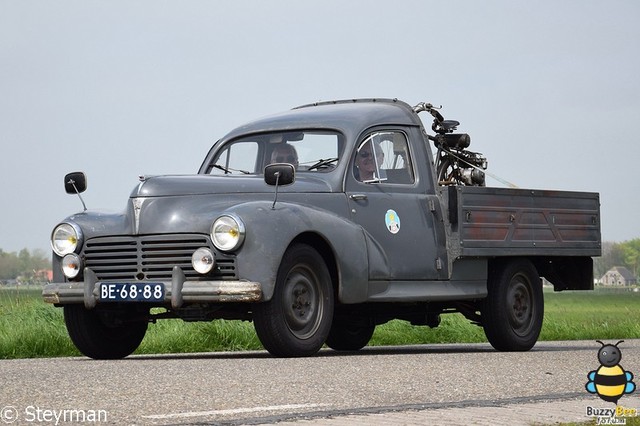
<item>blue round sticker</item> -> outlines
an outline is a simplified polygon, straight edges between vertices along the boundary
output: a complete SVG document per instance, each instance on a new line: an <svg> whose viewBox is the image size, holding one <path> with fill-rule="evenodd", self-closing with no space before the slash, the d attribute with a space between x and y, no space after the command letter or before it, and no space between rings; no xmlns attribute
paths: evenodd
<svg viewBox="0 0 640 426"><path fill-rule="evenodd" d="M400 219L397 213L394 210L390 209L386 211L385 219L385 223L388 231L394 234L398 233L400 229Z"/></svg>

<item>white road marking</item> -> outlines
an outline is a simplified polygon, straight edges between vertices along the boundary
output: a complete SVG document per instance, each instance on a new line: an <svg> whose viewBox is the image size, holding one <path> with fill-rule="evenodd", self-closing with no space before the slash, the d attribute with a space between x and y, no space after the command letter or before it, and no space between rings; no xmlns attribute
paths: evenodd
<svg viewBox="0 0 640 426"><path fill-rule="evenodd" d="M233 409L219 410L192 412L174 413L142 416L143 418L154 419L163 419L184 418L206 416L237 414L251 413L271 411L303 409L323 407L329 406L331 404L291 404L287 405L283 405Z"/></svg>

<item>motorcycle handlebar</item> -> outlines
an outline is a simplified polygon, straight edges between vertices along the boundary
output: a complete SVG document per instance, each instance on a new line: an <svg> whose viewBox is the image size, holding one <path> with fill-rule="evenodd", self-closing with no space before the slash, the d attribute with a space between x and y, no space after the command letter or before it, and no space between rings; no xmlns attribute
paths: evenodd
<svg viewBox="0 0 640 426"><path fill-rule="evenodd" d="M416 114L425 111L429 112L439 124L444 121L444 117L437 110L442 108L442 106L436 107L429 103L421 102L416 105L413 109Z"/></svg>

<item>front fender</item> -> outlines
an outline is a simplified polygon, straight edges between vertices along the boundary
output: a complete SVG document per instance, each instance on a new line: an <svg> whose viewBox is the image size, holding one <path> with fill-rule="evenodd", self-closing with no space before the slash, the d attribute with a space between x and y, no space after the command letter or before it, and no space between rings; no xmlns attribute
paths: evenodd
<svg viewBox="0 0 640 426"><path fill-rule="evenodd" d="M257 201L236 205L226 211L236 213L245 222L246 232L244 244L237 254L238 275L240 279L261 282L264 301L270 300L273 294L278 269L282 258L287 248L295 238L304 233L313 233L323 238L332 251L337 264L338 282L338 299L344 303L355 303L365 301L367 297L369 272L369 250L375 250L374 259L385 258L377 247L367 243L363 229L358 225L339 215L316 207L285 202L278 202L273 209L271 202Z"/></svg>

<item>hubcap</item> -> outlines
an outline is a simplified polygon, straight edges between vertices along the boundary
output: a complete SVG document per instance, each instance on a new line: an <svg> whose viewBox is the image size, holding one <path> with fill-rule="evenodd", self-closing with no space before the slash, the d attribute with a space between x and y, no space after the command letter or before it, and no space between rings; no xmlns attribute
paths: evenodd
<svg viewBox="0 0 640 426"><path fill-rule="evenodd" d="M516 275L513 279L510 285L507 297L507 302L509 309L509 321L514 331L520 335L526 335L532 326L533 311L531 290L527 280L522 277Z"/></svg>

